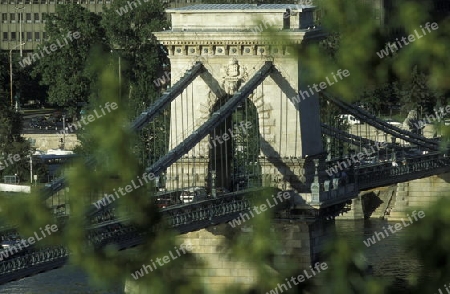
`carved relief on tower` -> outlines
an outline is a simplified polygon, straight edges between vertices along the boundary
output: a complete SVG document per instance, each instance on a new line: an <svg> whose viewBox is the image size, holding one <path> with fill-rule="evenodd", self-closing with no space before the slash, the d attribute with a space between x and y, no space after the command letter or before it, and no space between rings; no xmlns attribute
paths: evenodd
<svg viewBox="0 0 450 294"><path fill-rule="evenodd" d="M248 75L247 70L244 66L240 65L236 58L230 58L228 65L224 66L222 69L223 74L222 79L222 87L228 95L234 95L237 90L239 89L243 82L247 81Z"/></svg>

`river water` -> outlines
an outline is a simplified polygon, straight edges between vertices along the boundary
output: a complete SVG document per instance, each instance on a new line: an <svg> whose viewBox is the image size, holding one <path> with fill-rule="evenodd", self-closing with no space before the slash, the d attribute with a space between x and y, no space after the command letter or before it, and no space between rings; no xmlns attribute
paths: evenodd
<svg viewBox="0 0 450 294"><path fill-rule="evenodd" d="M123 293L123 288L119 286L112 290L99 289L90 285L86 274L72 266L65 266L65 267L13 282L0 286L0 293L5 294L92 294L116 294ZM374 276L383 277L388 279L396 284L399 289L403 288L402 286L410 274L418 273L420 266L401 246L401 238L406 234L411 232L411 227L402 230L386 238L367 248L363 245L368 264L373 266ZM387 222L379 219L373 219L369 220L345 221L336 221L336 233L341 236L345 237L349 243L360 244L376 232L381 232L383 226L386 226ZM396 222L388 222L393 225Z"/></svg>

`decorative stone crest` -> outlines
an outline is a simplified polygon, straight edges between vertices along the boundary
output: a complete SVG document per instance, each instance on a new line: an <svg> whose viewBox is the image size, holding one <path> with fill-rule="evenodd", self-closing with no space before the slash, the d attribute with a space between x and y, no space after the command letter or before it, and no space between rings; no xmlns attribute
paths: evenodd
<svg viewBox="0 0 450 294"><path fill-rule="evenodd" d="M403 128L404 129L414 133L418 133L420 134L421 129L417 129L419 128L415 127L415 124L418 124L418 115L416 110L411 110L408 114L407 118L404 121L402 126Z"/></svg>
<svg viewBox="0 0 450 294"><path fill-rule="evenodd" d="M248 74L245 67L239 64L238 60L235 58L230 58L228 65L222 68L224 74L223 77L222 87L228 95L234 95L236 91L240 88L242 82L246 81Z"/></svg>

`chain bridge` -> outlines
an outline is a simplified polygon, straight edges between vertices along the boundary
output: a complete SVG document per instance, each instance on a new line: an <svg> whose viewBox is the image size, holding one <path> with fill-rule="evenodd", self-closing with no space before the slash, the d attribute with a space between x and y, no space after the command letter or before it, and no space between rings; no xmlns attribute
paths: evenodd
<svg viewBox="0 0 450 294"><path fill-rule="evenodd" d="M430 139L387 123L362 109L324 92L314 93L305 99L300 99L300 91L306 91L305 77L308 73L299 58L294 58L293 52L326 36L320 27L313 27L312 9L289 8L290 18L283 18L288 8L281 5L240 6L203 5L169 10L172 16L172 30L154 33L168 53L171 63L172 84L163 91L161 97L145 108L129 126L134 132L147 132L152 134L141 164L147 164L146 173L155 175L158 179L157 186L168 191L157 195L161 198L165 195L178 202L160 210L163 218L172 228L182 234L228 222L251 209L253 201L266 189L290 192L290 201L276 212L276 218L310 222L331 219L347 211L349 204L361 191L450 172L450 159L440 147L440 139ZM117 219L113 203L98 209L93 204L89 212L88 246L102 247L113 242L122 250L141 244L145 238L141 232L127 223L127 219ZM61 266L69 259L69 253L63 246L24 250L0 262L0 283L5 283ZM321 100L334 104L345 114L352 115L362 123L378 130L384 139L359 136L321 119L319 104ZM341 164L346 160L344 149L361 151L384 141L386 146L376 152L378 156L374 162L349 164L333 175L326 174L326 168ZM252 31L256 20L251 16L241 16L246 11L258 16L258 20L276 30L284 31L291 37L288 41L263 38ZM206 199L185 204L179 203L179 192L190 187L204 187L209 195ZM59 178L41 191L44 202L71 185L66 178ZM422 153L401 160L395 156L412 148L418 149ZM218 19L203 20L197 16L206 12L218 15ZM86 159L86 165L95 165L95 158ZM5 236L15 229L7 228L0 233ZM69 214L59 218L63 224ZM338 142L332 147L330 141ZM380 153L386 156L381 160Z"/></svg>

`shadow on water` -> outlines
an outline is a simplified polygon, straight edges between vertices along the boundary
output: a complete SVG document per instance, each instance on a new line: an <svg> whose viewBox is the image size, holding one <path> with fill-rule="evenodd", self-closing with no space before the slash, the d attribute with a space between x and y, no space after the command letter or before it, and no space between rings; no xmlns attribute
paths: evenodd
<svg viewBox="0 0 450 294"><path fill-rule="evenodd" d="M411 293L408 286L411 276L419 273L421 266L416 258L408 253L403 243L403 237L407 234L414 233L410 228L405 228L393 234L388 231L388 234L384 233L385 237L381 236L380 232L384 232L388 225L393 226L396 222L379 219L370 219L366 220L342 220L336 221L336 234L348 240L349 245L357 245L364 250L364 255L367 260L368 265L371 265L373 270L373 276L388 282L392 287L395 293ZM376 238L376 243L369 246L364 245L363 241L373 237L375 233L379 233L379 242Z"/></svg>

